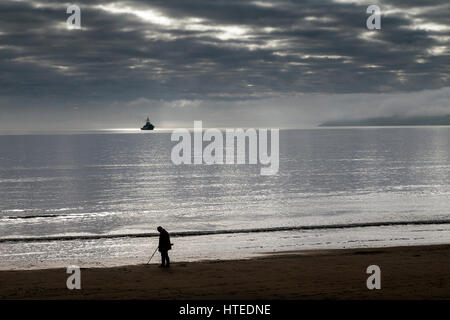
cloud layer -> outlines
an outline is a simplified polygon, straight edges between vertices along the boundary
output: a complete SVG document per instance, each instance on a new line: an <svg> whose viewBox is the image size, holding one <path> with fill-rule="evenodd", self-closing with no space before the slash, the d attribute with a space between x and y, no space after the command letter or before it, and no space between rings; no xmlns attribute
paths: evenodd
<svg viewBox="0 0 450 320"><path fill-rule="evenodd" d="M441 97L450 84L450 4L447 0L409 1L405 0L375 1L330 0L276 1L210 0L136 1L80 0L82 30L69 30L66 25L68 2L44 0L13 1L8 0L0 2L0 125L6 127L25 114L46 114L45 125L62 118L69 115L88 120L106 113L111 125L119 124L126 111L134 117L150 113L184 120L196 110L227 118L232 123L237 111L248 112L248 120L261 118L261 111L274 113L295 108L299 115L311 114L314 119L330 114L321 105L335 96L338 101L353 96L350 106L334 107L333 115L345 115L347 109L358 109L358 97L372 97L377 94L403 96L408 93L437 92L431 96ZM382 29L377 31L366 30L366 7L374 2L382 9ZM438 99L439 110L449 108ZM413 103L412 109L424 107ZM254 104L250 111L243 107ZM284 123L279 113L280 125ZM167 123L178 122L166 119Z"/></svg>

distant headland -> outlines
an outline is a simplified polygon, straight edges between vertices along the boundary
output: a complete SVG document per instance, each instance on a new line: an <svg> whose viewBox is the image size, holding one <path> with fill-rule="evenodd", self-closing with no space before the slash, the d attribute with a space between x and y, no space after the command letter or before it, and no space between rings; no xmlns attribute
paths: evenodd
<svg viewBox="0 0 450 320"><path fill-rule="evenodd" d="M450 113L449 115L433 116L412 116L408 117L402 116L378 117L362 119L358 120L342 120L328 121L323 123L319 125L320 127L343 126L450 126Z"/></svg>

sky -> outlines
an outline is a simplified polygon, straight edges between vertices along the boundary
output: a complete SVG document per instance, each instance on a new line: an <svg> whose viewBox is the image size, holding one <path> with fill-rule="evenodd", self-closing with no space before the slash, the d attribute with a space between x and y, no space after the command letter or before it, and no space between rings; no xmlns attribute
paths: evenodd
<svg viewBox="0 0 450 320"><path fill-rule="evenodd" d="M450 113L450 2L446 0L360 0L250 0L134 0L129 1L79 0L72 2L44 0L1 0L0 5L0 129L71 130L140 127L148 115L157 128L192 127L194 120L202 120L204 127L269 127L290 128L314 126L324 121L395 115L437 115ZM381 10L381 30L367 30L367 6L377 4ZM66 8L74 3L81 8L81 29L68 28Z"/></svg>

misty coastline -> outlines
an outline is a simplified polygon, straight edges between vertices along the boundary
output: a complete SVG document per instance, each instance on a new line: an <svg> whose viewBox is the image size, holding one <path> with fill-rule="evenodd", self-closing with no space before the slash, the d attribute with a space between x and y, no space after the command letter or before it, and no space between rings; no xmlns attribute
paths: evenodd
<svg viewBox="0 0 450 320"><path fill-rule="evenodd" d="M402 116L380 117L368 118L356 120L337 120L324 122L318 125L321 127L344 126L450 126L450 115L442 115L440 116L420 116L408 117Z"/></svg>

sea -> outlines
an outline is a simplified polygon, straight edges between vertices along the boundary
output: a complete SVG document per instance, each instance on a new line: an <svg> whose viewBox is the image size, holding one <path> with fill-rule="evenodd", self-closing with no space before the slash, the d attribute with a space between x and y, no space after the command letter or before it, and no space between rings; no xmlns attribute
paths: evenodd
<svg viewBox="0 0 450 320"><path fill-rule="evenodd" d="M176 142L171 141L171 131L105 130L85 132L31 133L7 133L0 135L0 270L49 268L76 265L83 267L100 267L147 263L158 244L157 226L162 226L170 232L173 245L170 255L173 262L231 259L245 259L265 255L322 249L384 247L450 243L450 127L344 127L279 130L279 170L277 175L261 175L259 164L230 164L222 165L188 164L175 165L171 160L171 151ZM156 254L151 263L158 263L160 258Z"/></svg>

